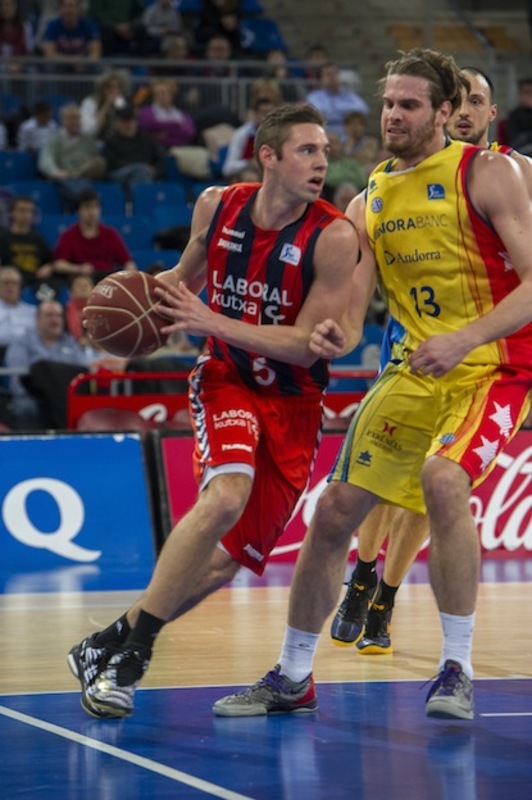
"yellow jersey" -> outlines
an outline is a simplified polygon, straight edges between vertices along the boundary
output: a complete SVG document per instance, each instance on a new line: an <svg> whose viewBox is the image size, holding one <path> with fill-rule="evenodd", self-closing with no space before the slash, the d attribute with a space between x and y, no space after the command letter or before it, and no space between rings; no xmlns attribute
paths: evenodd
<svg viewBox="0 0 532 800"><path fill-rule="evenodd" d="M442 149L411 169L395 172L396 158L380 163L370 175L367 189L366 224L369 241L376 257L382 294L390 313L404 329L402 344L408 354L430 336L454 332L487 313L520 283L510 262L502 241L490 224L473 206L467 188L468 165L481 149L461 142L451 141ZM523 366L529 369L532 362L532 323L508 337L477 348L467 355L463 364Z"/></svg>

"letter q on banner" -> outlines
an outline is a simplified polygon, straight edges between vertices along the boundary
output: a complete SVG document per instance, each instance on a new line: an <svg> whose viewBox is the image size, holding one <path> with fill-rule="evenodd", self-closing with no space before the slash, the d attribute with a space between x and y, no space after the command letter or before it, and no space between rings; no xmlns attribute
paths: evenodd
<svg viewBox="0 0 532 800"><path fill-rule="evenodd" d="M85 549L73 541L80 531L84 522L85 510L81 497L71 486L60 480L42 477L25 480L17 484L7 493L2 508L3 521L11 536L26 546L38 549L45 549L64 558L79 562L93 562L101 556L101 551ZM29 495L35 491L47 492L57 504L60 514L60 524L55 532L44 533L35 527L28 515L27 502Z"/></svg>

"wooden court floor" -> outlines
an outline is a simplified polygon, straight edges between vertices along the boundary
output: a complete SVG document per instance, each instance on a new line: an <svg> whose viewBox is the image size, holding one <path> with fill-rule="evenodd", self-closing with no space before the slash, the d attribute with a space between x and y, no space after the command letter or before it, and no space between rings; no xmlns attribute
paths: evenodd
<svg viewBox="0 0 532 800"><path fill-rule="evenodd" d="M222 590L182 619L167 626L159 637L153 659L138 696L135 716L123 721L98 721L87 716L79 706L77 684L66 666L66 652L83 636L110 623L134 600L136 591L0 595L0 634L3 645L0 666L0 734L4 746L0 769L0 800L23 798L100 798L104 800L211 797L306 800L325 798L362 798L469 800L510 796L514 800L532 797L532 640L530 636L532 585L521 568L517 580L485 581L480 586L474 654L477 712L474 723L447 723L424 718L425 683L435 674L440 646L439 620L428 584L406 582L398 594L392 629L394 653L386 656L361 656L355 649L334 647L325 628L314 667L321 707L316 714L249 719L215 719L211 713L212 702L235 687L252 683L274 665L282 642L289 587L276 583L273 566L270 581L261 586L234 585Z"/></svg>

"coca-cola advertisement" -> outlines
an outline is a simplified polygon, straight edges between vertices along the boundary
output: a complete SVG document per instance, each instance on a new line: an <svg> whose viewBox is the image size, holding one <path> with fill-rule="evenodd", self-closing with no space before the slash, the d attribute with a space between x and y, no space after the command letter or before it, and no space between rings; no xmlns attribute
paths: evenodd
<svg viewBox="0 0 532 800"><path fill-rule="evenodd" d="M521 431L498 457L496 467L484 482L473 491L471 499L471 509L477 525L484 556L507 557L528 557L532 549L532 431ZM330 433L323 436L312 477L294 512L291 520L271 557L275 561L295 561L318 498L326 485L328 472L334 460L343 437L339 434ZM193 445L191 436L175 438L164 438L161 443L169 516L169 527L174 524L192 504L196 496L197 488L190 470L183 470L183 464L190 464ZM351 551L356 551L357 539L354 531ZM420 552L420 557L426 556L426 547Z"/></svg>

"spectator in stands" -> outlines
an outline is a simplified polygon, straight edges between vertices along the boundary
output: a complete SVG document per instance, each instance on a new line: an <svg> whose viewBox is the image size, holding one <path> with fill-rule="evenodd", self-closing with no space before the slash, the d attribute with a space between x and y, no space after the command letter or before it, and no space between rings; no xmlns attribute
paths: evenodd
<svg viewBox="0 0 532 800"><path fill-rule="evenodd" d="M221 36L229 41L234 57L238 57L240 53L240 34L241 0L203 0L202 7L195 33L196 42L201 50L206 49L208 43L213 37Z"/></svg>
<svg viewBox="0 0 532 800"><path fill-rule="evenodd" d="M114 130L105 142L103 154L107 164L108 178L119 183L123 188L128 200L132 200L131 189L134 184L151 182L165 177L165 153L158 143L148 134L140 130L135 109L131 104L127 104L115 111L115 119Z"/></svg>
<svg viewBox="0 0 532 800"><path fill-rule="evenodd" d="M39 152L38 165L41 175L54 181L57 185L63 199L66 212L75 209L77 194L84 189L90 188L91 180L103 179L107 165L100 154L97 139L93 135L81 132L81 115L79 106L70 103L61 108L60 115L61 128L47 139Z"/></svg>
<svg viewBox="0 0 532 800"><path fill-rule="evenodd" d="M27 330L22 336L8 346L5 357L5 366L29 372L32 366L43 360L78 366L80 372L85 370L88 365L84 350L64 328L64 310L60 303L52 300L43 302L38 306L35 327ZM50 426L49 420L37 398L26 389L27 379L19 375L13 375L9 381L9 388L12 398L9 407L12 419L12 427L19 430L40 430Z"/></svg>
<svg viewBox="0 0 532 800"><path fill-rule="evenodd" d="M44 144L47 139L58 130L58 124L53 118L53 110L51 104L47 101L43 99L38 99L34 104L32 116L22 122L19 126L16 133L17 150L37 154Z"/></svg>
<svg viewBox="0 0 532 800"><path fill-rule="evenodd" d="M304 71L304 78L309 90L318 88L319 82L319 73L322 66L330 62L331 58L329 53L323 45L319 44L314 44L308 48L303 59L305 64Z"/></svg>
<svg viewBox="0 0 532 800"><path fill-rule="evenodd" d="M131 81L129 71L124 69L112 69L101 74L95 81L94 92L83 99L80 106L82 132L92 135L102 142L112 132L114 121L115 109L126 103L131 91Z"/></svg>
<svg viewBox="0 0 532 800"><path fill-rule="evenodd" d="M378 161L380 142L376 137L367 134L366 129L366 116L360 112L356 111L351 111L344 117L344 127L345 131L344 148L346 155L354 157L357 161L365 166L368 176Z"/></svg>
<svg viewBox="0 0 532 800"><path fill-rule="evenodd" d="M158 54L164 52L165 48L165 43L169 38L183 33L183 21L179 12L176 8L173 0L154 0L145 10L142 17L142 22L146 30L148 37L148 48L149 52Z"/></svg>
<svg viewBox="0 0 532 800"><path fill-rule="evenodd" d="M24 335L27 330L35 328L36 310L35 306L27 303L21 299L23 278L19 270L13 266L0 266L0 360L3 364L5 348L15 340Z"/></svg>
<svg viewBox="0 0 532 800"><path fill-rule="evenodd" d="M97 23L102 37L104 55L145 55L147 38L145 29L142 23L142 18L145 8L144 0L89 0L88 7L88 16Z"/></svg>
<svg viewBox="0 0 532 800"><path fill-rule="evenodd" d="M219 78L228 78L231 74L231 60L233 56L230 41L224 35L215 35L208 41L203 58L198 61L198 76L215 79L212 84L201 84L187 91L185 97L186 106L193 115L196 125L198 137L203 130L221 123L229 124L236 128L241 124L241 120L228 106L226 95L223 92ZM227 91L228 85L226 80L223 90Z"/></svg>
<svg viewBox="0 0 532 800"><path fill-rule="evenodd" d="M54 268L56 273L66 278L76 275L90 275L97 281L109 274L120 269L133 271L137 268L120 233L114 228L101 222L101 204L97 193L91 190L84 190L78 197L77 214L79 219L60 235L55 250Z"/></svg>
<svg viewBox="0 0 532 800"><path fill-rule="evenodd" d="M94 22L83 14L80 0L59 0L59 15L49 21L44 31L41 43L42 52L47 59L62 62L67 62L68 71L82 73L87 71L88 63L98 61L102 55L102 45L98 29ZM53 69L58 69L56 64Z"/></svg>
<svg viewBox="0 0 532 800"><path fill-rule="evenodd" d="M0 230L0 262L4 265L14 266L20 271L24 286L32 285L35 281L48 280L53 276L53 254L48 244L35 228L36 208L32 198L24 196L18 196L13 199L10 209L9 229Z"/></svg>
<svg viewBox="0 0 532 800"><path fill-rule="evenodd" d="M16 0L0 0L0 52L9 72L14 73L21 71L23 64L12 61L12 57L25 56L32 52L34 43L31 25L23 21Z"/></svg>
<svg viewBox="0 0 532 800"><path fill-rule="evenodd" d="M66 327L70 334L84 347L90 346L90 342L86 334L82 321L82 312L87 303L95 284L93 277L88 274L76 274L72 276L69 286L70 297L65 306L65 311Z"/></svg>
<svg viewBox="0 0 532 800"><path fill-rule="evenodd" d="M367 185L367 174L363 165L358 162L356 158L346 155L343 142L340 137L333 132L328 130L327 132L330 146L329 155L329 162L325 180L325 184L323 194L326 199L331 200L335 191L340 184L348 182L353 184L361 190Z"/></svg>
<svg viewBox="0 0 532 800"><path fill-rule="evenodd" d="M304 83L295 77L288 65L287 56L285 51L281 49L271 49L266 55L265 63L266 65L265 77L278 81L282 94L284 102L295 102L304 101L307 92Z"/></svg>
<svg viewBox="0 0 532 800"><path fill-rule="evenodd" d="M336 188L332 196L332 202L338 209L344 213L352 199L358 194L360 190L358 186L349 182L341 182Z"/></svg>
<svg viewBox="0 0 532 800"><path fill-rule="evenodd" d="M151 103L139 109L137 116L140 130L152 136L159 145L166 150L174 146L184 146L192 143L196 135L196 129L194 121L190 114L174 105L178 89L177 83L169 77L157 77L151 81Z"/></svg>
<svg viewBox="0 0 532 800"><path fill-rule="evenodd" d="M230 141L225 159L222 166L222 175L226 178L232 178L243 171L254 159L254 142L257 129L267 115L274 107L283 101L279 90L276 98L270 94L263 94L252 89L250 104L250 119L234 131Z"/></svg>
<svg viewBox="0 0 532 800"><path fill-rule="evenodd" d="M356 92L343 88L340 81L340 72L338 66L332 62L328 62L320 67L319 74L320 88L310 92L307 96L307 101L321 111L327 122L327 131L335 133L345 140L344 118L351 111L357 111L365 115L369 114L369 107L365 100Z"/></svg>
<svg viewBox="0 0 532 800"><path fill-rule="evenodd" d="M516 106L509 113L507 118L506 127L507 144L514 148L525 155L532 156L532 77L530 78L523 78L518 81L518 101Z"/></svg>

